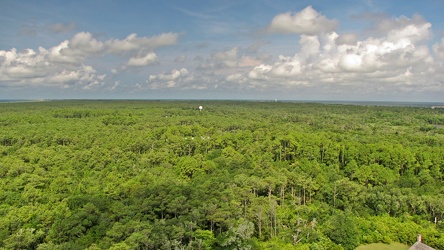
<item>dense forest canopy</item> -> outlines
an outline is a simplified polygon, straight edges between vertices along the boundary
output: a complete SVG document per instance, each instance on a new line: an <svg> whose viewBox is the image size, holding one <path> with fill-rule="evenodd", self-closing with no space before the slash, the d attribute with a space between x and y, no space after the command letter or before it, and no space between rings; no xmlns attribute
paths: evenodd
<svg viewBox="0 0 444 250"><path fill-rule="evenodd" d="M298 103L235 101L49 101L26 103L0 103L0 248L5 249L353 249L362 244L398 242L412 245L420 232L425 243L438 249L444 249L444 110L419 107L392 107Z"/></svg>

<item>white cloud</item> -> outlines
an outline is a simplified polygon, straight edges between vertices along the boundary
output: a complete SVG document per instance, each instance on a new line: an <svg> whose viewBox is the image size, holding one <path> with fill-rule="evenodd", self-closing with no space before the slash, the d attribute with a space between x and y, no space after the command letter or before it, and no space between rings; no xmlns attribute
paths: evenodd
<svg viewBox="0 0 444 250"><path fill-rule="evenodd" d="M66 40L61 43L60 44L49 49L49 59L51 62L60 63L70 63L74 64L79 63L84 59L82 58L78 58L71 55L67 55L62 51L67 51L69 48L69 42L70 41Z"/></svg>
<svg viewBox="0 0 444 250"><path fill-rule="evenodd" d="M151 51L157 48L165 46L170 46L176 44L179 36L179 34L175 33L163 33L159 35L150 37L139 37L134 33L128 36L122 40L116 39L112 39L106 42L107 51L110 53L120 54L122 53L135 51L146 50Z"/></svg>
<svg viewBox="0 0 444 250"><path fill-rule="evenodd" d="M298 84L307 84L313 86L327 84L343 85L350 86L354 84L360 84L368 87L372 84L386 84L385 89L393 88L403 91L421 86L425 89L434 84L435 74L437 65L427 43L432 36L431 24L417 14L410 18L402 16L398 18L381 18L372 29L368 29L367 38L359 39L356 34L348 33L338 35L334 30L338 23L320 14L310 6L297 13L282 13L273 18L267 30L274 33L300 33L298 51L293 55L281 55L274 63L257 65L249 73L243 74L252 81L267 83L269 88L279 86L288 88ZM439 56L444 47L444 40L441 44L433 45L433 51ZM404 88L407 84L411 88ZM267 86L261 83L261 87Z"/></svg>
<svg viewBox="0 0 444 250"><path fill-rule="evenodd" d="M40 47L38 51L30 49L19 52L14 48L8 51L4 50L0 50L0 85L21 85L40 86L45 85L65 87L81 86L85 89L90 89L97 86L101 86L105 79L107 73L97 73L95 69L91 66L87 65L87 60L91 58L97 58L109 54L118 54L124 57L130 56L126 64L127 66L138 67L150 65L158 61L157 55L152 51L156 48L177 43L178 34L166 33L150 37L139 37L135 34L131 34L125 40L111 39L104 42L97 40L90 32L81 32L74 35L71 39L62 41L61 43L48 49ZM63 24L53 28L66 28Z"/></svg>
<svg viewBox="0 0 444 250"><path fill-rule="evenodd" d="M280 14L276 16L272 19L271 23L268 28L268 31L274 33L294 33L310 35L315 35L320 33L329 32L334 30L339 23L335 20L331 20L322 15L315 10L310 6L309 6L297 13L293 13L289 12Z"/></svg>
<svg viewBox="0 0 444 250"><path fill-rule="evenodd" d="M336 40L336 44L339 45L353 45L357 43L358 39L356 34L348 33L340 35L339 36Z"/></svg>
<svg viewBox="0 0 444 250"><path fill-rule="evenodd" d="M266 65L262 64L261 65L254 67L255 68L248 73L248 77L253 80L267 80L269 79L268 74L274 68L270 65Z"/></svg>
<svg viewBox="0 0 444 250"><path fill-rule="evenodd" d="M256 66L262 63L262 60L252 57L248 55L242 55L239 47L234 47L226 50L213 53L210 57L205 60L202 59L200 60L199 69L206 70L207 72L211 71L212 73L221 74L230 74L233 70L236 71L241 70L245 67L251 67Z"/></svg>
<svg viewBox="0 0 444 250"><path fill-rule="evenodd" d="M199 66L198 68L202 70L208 70L206 71L213 70L224 71L224 73L227 68L233 68L238 66L239 64L239 60L240 60L238 52L239 52L239 48L238 47L234 47L229 49L212 53L210 57L205 60L204 59L200 57L196 57L195 60L200 62Z"/></svg>
<svg viewBox="0 0 444 250"><path fill-rule="evenodd" d="M149 80L147 82L149 86L150 89L158 89L167 88L180 87L184 87L183 84L189 82L194 79L193 78L193 77L186 68L179 69L181 70L173 69L170 73L166 73L155 75L151 75L149 76Z"/></svg>
<svg viewBox="0 0 444 250"><path fill-rule="evenodd" d="M169 72L155 75L150 75L148 80L146 81L146 85L139 85L139 89L149 89L153 90L164 89L171 89L173 88L183 90L199 90L208 89L212 84L215 89L214 85L218 80L214 76L204 75L206 74L197 75L194 73L189 72L186 68L179 69L181 70L174 69Z"/></svg>
<svg viewBox="0 0 444 250"><path fill-rule="evenodd" d="M238 64L239 67L253 67L261 64L262 62L263 61L257 58L254 58L250 56L243 56L240 60Z"/></svg>
<svg viewBox="0 0 444 250"><path fill-rule="evenodd" d="M74 65L65 65L57 63L53 63L50 59L50 54L46 49L40 48L38 52L30 49L21 52L17 52L14 48L9 51L0 51L0 61L4 61L0 65L0 85L12 85L12 83L23 86L23 85L40 86L54 86L67 87L76 85L87 86L91 86L99 83L103 81L106 75L104 74L97 74L95 69L91 66L83 65L78 66Z"/></svg>
<svg viewBox="0 0 444 250"><path fill-rule="evenodd" d="M11 85L12 82L20 85L45 86L49 85L52 86L57 85L61 87L67 87L74 84L89 86L103 81L106 75L104 74L97 74L95 69L91 66L70 64L65 65L53 60L52 54L47 50L43 48L39 48L39 52L29 49L19 52L14 48L9 51L0 51L0 61L4 61L0 66L0 84ZM64 59L73 57L65 57L67 58L58 57ZM68 61L71 63L75 61Z"/></svg>
<svg viewBox="0 0 444 250"><path fill-rule="evenodd" d="M318 57L320 52L320 47L321 45L318 37L316 36L310 36L302 35L299 40L300 48L299 57L309 60L312 57Z"/></svg>
<svg viewBox="0 0 444 250"><path fill-rule="evenodd" d="M137 34L132 34L123 40L115 39L111 39L105 42L98 41L88 32L81 32L74 35L72 39L63 41L62 43L49 49L50 59L51 61L61 63L82 63L86 58L91 56L110 53L115 54L121 54L125 52L139 54L145 54L145 56L134 56L128 60L128 66L143 66L154 62L158 59L153 52L153 50L159 47L172 45L177 42L178 34L174 33L164 33L156 36L148 37L138 37Z"/></svg>
<svg viewBox="0 0 444 250"><path fill-rule="evenodd" d="M143 89L231 89L268 91L278 89L286 93L309 89L314 91L322 89L334 93L343 91L358 92L364 89L375 92L386 91L423 91L444 92L442 81L444 77L444 38L432 46L428 45L433 35L431 24L418 15L411 17L388 18L379 16L379 20L373 18L374 26L362 32L342 33L336 30L339 21L329 18L309 6L296 13L290 12L278 14L268 24L267 42L257 42L248 47L249 43L203 41L195 42L205 45L198 49L192 44L186 44L182 47L173 47L173 55L164 50L160 54L157 49L178 44L179 33L164 33L154 36L140 36L132 33L126 37L101 39L88 32L80 32L53 46L18 51L14 48L9 50L0 50L0 86L49 86L90 89L104 86L106 90L128 90L136 82L147 81L139 86ZM283 39L277 45L274 38L268 39L274 33L297 34L289 44ZM75 24L56 24L51 27L53 32L65 32L75 29ZM168 59L163 61L160 55L166 55ZM176 70L171 65L180 65ZM172 63L160 64L159 61ZM220 44L223 49L216 49ZM273 51L281 51L280 55ZM143 67L156 64L152 67Z"/></svg>
<svg viewBox="0 0 444 250"><path fill-rule="evenodd" d="M274 76L279 78L282 77L292 77L301 74L302 70L302 62L295 58L280 56L278 61L274 64L270 72Z"/></svg>
<svg viewBox="0 0 444 250"><path fill-rule="evenodd" d="M247 82L248 80L248 78L243 75L239 73L235 73L237 74L228 75L226 78L226 81L231 82L237 83L241 84Z"/></svg>
<svg viewBox="0 0 444 250"><path fill-rule="evenodd" d="M39 54L32 49L28 49L21 52L16 52L18 51L14 48L9 51L0 51L0 58L2 59L3 63L0 64L0 72L2 72L0 79L7 80L24 79L38 77L42 77L47 75L45 56L44 50L42 48L43 55Z"/></svg>
<svg viewBox="0 0 444 250"><path fill-rule="evenodd" d="M92 34L88 32L82 32L75 34L73 38L71 39L69 44L71 49L79 51L86 54L91 53L98 53L102 51L103 49L103 43L93 38Z"/></svg>
<svg viewBox="0 0 444 250"><path fill-rule="evenodd" d="M149 80L152 81L158 80L165 81L173 81L178 79L179 77L184 76L189 74L188 70L184 68L183 68L179 70L174 69L169 73L154 75L150 75Z"/></svg>
<svg viewBox="0 0 444 250"><path fill-rule="evenodd" d="M127 64L127 66L141 67L144 66L150 65L156 63L158 60L158 58L156 54L152 52L151 52L149 53L148 53L144 56L138 56L130 58Z"/></svg>
<svg viewBox="0 0 444 250"><path fill-rule="evenodd" d="M239 49L238 47L234 47L230 49L225 51L214 53L211 58L211 64L209 65L213 65L216 67L234 67L238 65L238 60L239 62L238 55Z"/></svg>
<svg viewBox="0 0 444 250"><path fill-rule="evenodd" d="M444 60L444 38L442 38L440 43L437 43L433 45L433 51L435 52L436 56L442 60Z"/></svg>
<svg viewBox="0 0 444 250"><path fill-rule="evenodd" d="M82 87L88 89L97 84L104 79L105 75L97 75L95 69L90 66L83 65L83 66L73 70L63 70L46 78L45 81L52 84L58 84L62 83L64 87L69 87L67 86L77 84L80 85L85 85Z"/></svg>
<svg viewBox="0 0 444 250"><path fill-rule="evenodd" d="M402 38L403 39L407 39L414 43L427 40L432 36L431 28L431 24L418 15L415 15L411 18L403 16L396 18L389 19L387 18L380 20L376 24L371 33L375 36L384 37L391 42L395 42Z"/></svg>
<svg viewBox="0 0 444 250"><path fill-rule="evenodd" d="M104 48L104 44L94 38L91 33L85 32L81 32L76 34L75 34L71 40L66 40L61 43L60 44L49 49L49 58L52 62L63 63L68 63L79 64L83 62L86 58L93 55L102 53Z"/></svg>

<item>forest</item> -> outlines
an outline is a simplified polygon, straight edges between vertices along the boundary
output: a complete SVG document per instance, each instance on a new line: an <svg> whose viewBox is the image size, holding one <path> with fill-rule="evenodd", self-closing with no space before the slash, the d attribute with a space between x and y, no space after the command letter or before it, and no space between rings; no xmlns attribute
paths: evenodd
<svg viewBox="0 0 444 250"><path fill-rule="evenodd" d="M412 245L420 233L424 243L437 249L444 249L444 109L419 107L376 106L290 102L166 100L55 100L38 102L0 103L0 249L298 249L353 249L364 244L397 242Z"/></svg>

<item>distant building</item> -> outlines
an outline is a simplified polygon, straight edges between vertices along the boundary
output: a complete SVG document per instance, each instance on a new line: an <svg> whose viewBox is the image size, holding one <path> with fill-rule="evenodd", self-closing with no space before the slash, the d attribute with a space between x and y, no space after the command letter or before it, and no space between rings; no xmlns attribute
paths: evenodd
<svg viewBox="0 0 444 250"><path fill-rule="evenodd" d="M422 243L422 237L419 233L417 240L417 242L410 247L409 250L437 250L433 248Z"/></svg>

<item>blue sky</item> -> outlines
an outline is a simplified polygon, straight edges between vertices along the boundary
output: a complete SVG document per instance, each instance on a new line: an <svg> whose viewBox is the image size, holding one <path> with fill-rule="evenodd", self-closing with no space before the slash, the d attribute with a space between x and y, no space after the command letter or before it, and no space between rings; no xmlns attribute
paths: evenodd
<svg viewBox="0 0 444 250"><path fill-rule="evenodd" d="M114 1L107 0L85 1L27 1L7 0L0 2L0 99L47 99L96 98L115 99L248 99L409 101L444 101L444 19L442 13L444 0L407 1L396 0L292 1L251 0L247 1Z"/></svg>

